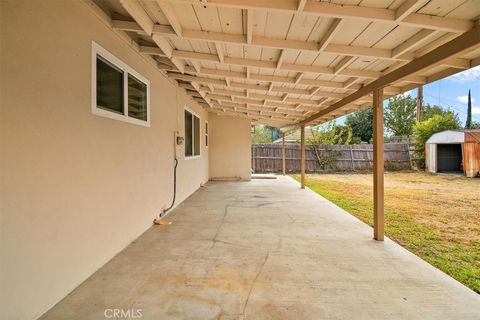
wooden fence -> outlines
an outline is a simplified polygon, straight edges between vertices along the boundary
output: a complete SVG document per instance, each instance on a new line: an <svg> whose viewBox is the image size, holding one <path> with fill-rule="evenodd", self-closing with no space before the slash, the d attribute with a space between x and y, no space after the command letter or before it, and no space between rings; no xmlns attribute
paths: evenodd
<svg viewBox="0 0 480 320"><path fill-rule="evenodd" d="M362 144L358 145L347 145L317 146L305 145L305 167L306 172L335 171L367 171L372 169L373 165L373 145L369 144ZM255 173L282 173L282 144L252 144L252 168ZM386 143L384 151L385 163L386 170L402 170L411 169L411 163L410 148L408 143ZM300 144L286 144L286 171L293 173L300 171Z"/></svg>

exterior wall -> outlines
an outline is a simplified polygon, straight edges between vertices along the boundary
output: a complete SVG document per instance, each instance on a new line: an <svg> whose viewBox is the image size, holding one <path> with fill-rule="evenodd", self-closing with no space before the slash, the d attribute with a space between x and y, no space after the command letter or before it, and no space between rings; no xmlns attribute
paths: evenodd
<svg viewBox="0 0 480 320"><path fill-rule="evenodd" d="M173 185L174 131L179 130L183 137L183 105L187 106L201 116L202 128L209 115L183 93L96 16L85 3L68 1L42 2L1 1L1 161L1 219L0 228L1 272L0 319L33 319L45 312L133 240L151 226L153 218L171 202ZM151 86L151 122L148 128L93 115L91 111L91 47L92 39L148 79ZM201 134L202 155L199 159L185 160L183 146L177 147L179 158L177 204L208 180L208 152ZM240 121L237 126L246 131L248 124Z"/></svg>
<svg viewBox="0 0 480 320"><path fill-rule="evenodd" d="M210 162L210 179L214 180L219 179L232 179L251 180L251 124L250 120L236 117L224 116L219 116L214 114L210 114L209 119L209 126L210 130L209 134L210 140L209 150Z"/></svg>
<svg viewBox="0 0 480 320"><path fill-rule="evenodd" d="M463 151L463 164L464 172L467 177L474 177L478 175L480 170L480 144L473 142L463 143L462 149Z"/></svg>
<svg viewBox="0 0 480 320"><path fill-rule="evenodd" d="M425 149L425 161L426 171L432 173L436 173L437 171L437 156L436 152L437 146L436 144L428 144L427 142Z"/></svg>

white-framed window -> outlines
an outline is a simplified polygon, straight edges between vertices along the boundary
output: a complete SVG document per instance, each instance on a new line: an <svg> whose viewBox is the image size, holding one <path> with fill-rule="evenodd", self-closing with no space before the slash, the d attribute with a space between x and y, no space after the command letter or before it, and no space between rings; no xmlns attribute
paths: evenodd
<svg viewBox="0 0 480 320"><path fill-rule="evenodd" d="M185 144L185 158L195 158L200 157L201 153L200 134L201 130L200 129L200 117L192 111L185 107L184 110L184 122Z"/></svg>
<svg viewBox="0 0 480 320"><path fill-rule="evenodd" d="M92 113L100 116L144 126L149 127L150 123L150 85L149 81L119 59L99 45L92 41Z"/></svg>
<svg viewBox="0 0 480 320"><path fill-rule="evenodd" d="M209 132L208 121L205 121L205 147L209 148L208 147L208 142L209 144L208 136Z"/></svg>

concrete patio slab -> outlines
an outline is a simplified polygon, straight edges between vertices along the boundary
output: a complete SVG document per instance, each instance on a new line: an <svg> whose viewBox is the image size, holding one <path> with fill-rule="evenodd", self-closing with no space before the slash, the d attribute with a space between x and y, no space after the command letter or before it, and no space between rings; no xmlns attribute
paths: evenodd
<svg viewBox="0 0 480 320"><path fill-rule="evenodd" d="M172 225L152 227L48 312L40 319L106 319L105 309L141 310L142 319L357 319L480 319L480 296L387 238L385 242L373 241L371 228L336 206L309 190L300 190L299 185L288 177L280 177L276 180L257 180L249 182L211 182L196 192L172 212L167 219L173 221Z"/></svg>

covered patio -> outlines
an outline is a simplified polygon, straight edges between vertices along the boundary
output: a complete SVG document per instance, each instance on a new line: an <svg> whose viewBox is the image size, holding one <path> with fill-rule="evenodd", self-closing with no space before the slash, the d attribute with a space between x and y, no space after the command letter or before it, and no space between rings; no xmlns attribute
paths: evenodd
<svg viewBox="0 0 480 320"><path fill-rule="evenodd" d="M387 238L382 242L374 241L371 236L371 228L310 190L301 190L293 179L281 176L275 180L254 180L250 182L210 182L177 207L167 219L174 222L170 225L153 226L42 317L41 319L104 319L106 310L121 308L125 310L141 310L144 319L420 319L478 319L480 315L480 300L478 295Z"/></svg>
<svg viewBox="0 0 480 320"><path fill-rule="evenodd" d="M26 1L0 1L1 42L0 175L0 320L120 318L113 311L141 310L142 319L336 319L403 319L480 318L480 300L476 294L384 237L384 187L383 100L438 80L480 65L480 7L477 0L362 0L136 0ZM373 110L374 225L372 229L305 188L305 129L370 106ZM263 124L280 128L284 134L299 128L301 133L301 185L286 177L251 182L251 124ZM167 214L173 225L151 226ZM137 312L127 317L140 318Z"/></svg>

